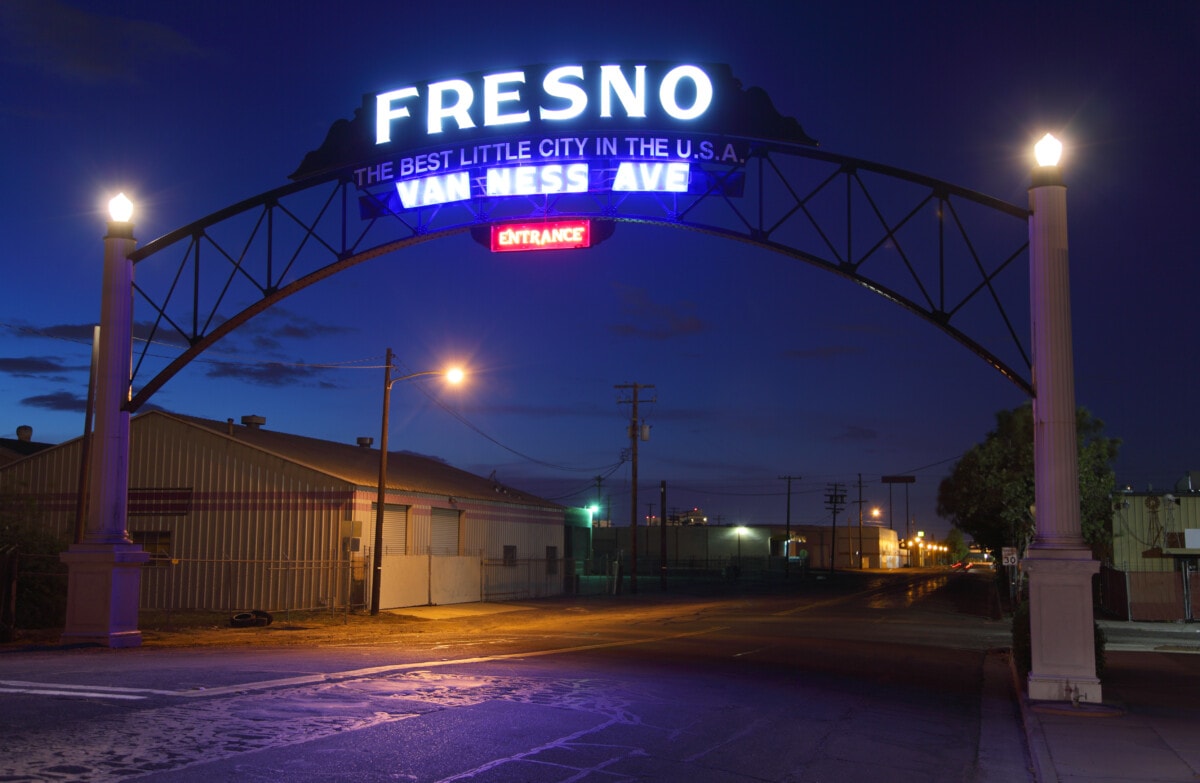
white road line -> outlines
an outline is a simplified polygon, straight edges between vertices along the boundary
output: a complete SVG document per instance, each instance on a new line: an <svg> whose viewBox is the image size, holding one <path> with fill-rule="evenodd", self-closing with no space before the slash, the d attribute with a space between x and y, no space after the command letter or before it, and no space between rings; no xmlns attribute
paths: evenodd
<svg viewBox="0 0 1200 783"><path fill-rule="evenodd" d="M701 635L725 629L717 627L708 629L630 640L598 643L562 648L558 648L448 660L424 661L373 667L329 673L300 676L206 688L196 688L175 691L138 688L0 680L0 693L22 693L42 695L60 695L133 700L145 698L150 695L196 698L213 697L248 691L256 691L331 681L359 678L408 670L547 656L600 649L635 645Z"/></svg>
<svg viewBox="0 0 1200 783"><path fill-rule="evenodd" d="M0 687L17 690L33 688L50 688L62 690L67 692L78 691L109 693L115 696L119 694L146 695L162 695L171 696L178 695L178 691L113 686L69 684L63 683L49 683L14 680L0 680Z"/></svg>
<svg viewBox="0 0 1200 783"><path fill-rule="evenodd" d="M83 698L100 698L124 700L142 700L147 697L140 695L84 690L73 690L42 688L14 688L0 687L0 693L14 693L36 695L67 696Z"/></svg>
<svg viewBox="0 0 1200 783"><path fill-rule="evenodd" d="M701 635L726 629L723 626L708 629L630 640L598 643L562 648L558 648L448 660L424 661L373 667L315 675L237 684L200 690L180 691L177 695L189 697L210 697L251 690L261 690L317 682L360 678L414 669L421 669L546 656L642 644Z"/></svg>

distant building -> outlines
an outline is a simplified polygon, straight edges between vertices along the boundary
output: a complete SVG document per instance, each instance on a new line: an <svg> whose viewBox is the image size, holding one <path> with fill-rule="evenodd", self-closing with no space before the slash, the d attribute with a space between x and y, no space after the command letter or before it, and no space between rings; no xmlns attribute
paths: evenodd
<svg viewBox="0 0 1200 783"><path fill-rule="evenodd" d="M840 524L834 532L828 525L791 525L790 545L786 526L718 526L710 525L653 527L640 526L637 531L638 573L658 573L665 539L666 558L669 566L684 568L720 569L739 561L767 570L775 560L781 569L785 556L789 556L792 563L806 564L811 569L829 569L831 555L836 568L896 568L903 564L895 530L870 524L859 527ZM598 558L627 561L633 548L630 528L626 526L593 530L593 550Z"/></svg>
<svg viewBox="0 0 1200 783"><path fill-rule="evenodd" d="M1111 567L1106 566L1101 573L1101 604L1107 611L1129 620L1160 621L1196 620L1200 618L1200 472L1188 472L1172 493L1137 492L1127 491L1114 495L1112 524L1113 552Z"/></svg>
<svg viewBox="0 0 1200 783"><path fill-rule="evenodd" d="M382 540L374 541L379 455L367 437L354 446L266 430L264 417L246 416L241 425L155 411L136 416L131 423L128 532L152 557L142 571L142 609L280 610L363 605L370 592L370 555L376 545L383 547L381 608L561 594L570 558L587 556L590 528L587 511L568 508L429 458L402 452L389 452ZM0 468L0 490L35 502L39 521L69 541L74 536L82 438L34 453Z"/></svg>
<svg viewBox="0 0 1200 783"><path fill-rule="evenodd" d="M16 429L17 439L0 438L0 467L51 447L52 444L33 442L32 437L33 433L32 426L22 425Z"/></svg>

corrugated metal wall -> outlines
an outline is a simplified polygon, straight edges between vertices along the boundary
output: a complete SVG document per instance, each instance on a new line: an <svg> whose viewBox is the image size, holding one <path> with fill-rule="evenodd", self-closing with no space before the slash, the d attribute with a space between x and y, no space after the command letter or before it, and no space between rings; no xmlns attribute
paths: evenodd
<svg viewBox="0 0 1200 783"><path fill-rule="evenodd" d="M348 581L336 566L346 560L342 523L354 490L348 484L215 433L162 417L152 417L133 430L130 452L130 487L189 487L192 491L191 509L185 517L129 517L130 532L170 531L172 555L181 563L147 570L143 577L143 604L147 609L161 606L166 597L160 593L170 581L171 602L177 607L278 610L312 608L341 602ZM161 571L177 569L182 572L169 579Z"/></svg>
<svg viewBox="0 0 1200 783"><path fill-rule="evenodd" d="M156 557L142 570L142 608L244 610L306 609L361 602L367 574L364 566L374 544L374 489L356 486L254 448L222 434L158 414L136 419L131 432L130 465L131 509L128 528ZM460 555L501 558L506 545L516 546L519 558L544 558L548 547L564 552L564 514L563 509L425 497L389 491L385 506L385 549L413 555L454 547ZM81 442L76 441L0 469L0 489L36 496L40 519L70 543L74 533ZM347 552L347 541L361 538L359 552ZM435 516L443 522L435 540L432 522Z"/></svg>
<svg viewBox="0 0 1200 783"><path fill-rule="evenodd" d="M1200 496L1189 494L1177 496L1129 493L1116 495L1114 499L1113 530L1113 565L1119 569L1131 572L1173 572L1177 568L1174 558L1160 555L1156 550L1166 548L1183 549L1183 530L1200 527Z"/></svg>
<svg viewBox="0 0 1200 783"><path fill-rule="evenodd" d="M546 546L555 546L560 555L564 550L564 511L530 506L495 506L460 501L459 505L464 512L460 547L463 554L483 553L486 559L498 559L504 557L504 545L516 546L517 558L545 558Z"/></svg>

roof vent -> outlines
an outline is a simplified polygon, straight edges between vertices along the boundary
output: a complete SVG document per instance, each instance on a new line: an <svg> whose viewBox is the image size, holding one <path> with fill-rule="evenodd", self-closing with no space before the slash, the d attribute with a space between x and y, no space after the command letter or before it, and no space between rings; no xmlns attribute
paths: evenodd
<svg viewBox="0 0 1200 783"><path fill-rule="evenodd" d="M17 427L16 432L18 440L24 442L31 442L33 430L30 425L21 425Z"/></svg>
<svg viewBox="0 0 1200 783"><path fill-rule="evenodd" d="M373 438L368 436L359 436L357 439L357 445L363 448L370 448L373 444Z"/></svg>
<svg viewBox="0 0 1200 783"><path fill-rule="evenodd" d="M266 422L266 418L260 415L247 415L241 417L241 424L249 429L259 430Z"/></svg>

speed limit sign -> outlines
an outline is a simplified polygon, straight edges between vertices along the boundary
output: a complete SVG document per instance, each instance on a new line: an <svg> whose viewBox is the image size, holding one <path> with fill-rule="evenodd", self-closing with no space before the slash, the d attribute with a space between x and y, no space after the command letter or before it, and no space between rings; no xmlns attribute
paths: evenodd
<svg viewBox="0 0 1200 783"><path fill-rule="evenodd" d="M1007 566L1017 566L1019 561L1018 558L1017 549L1014 547L1002 547L1002 565Z"/></svg>

